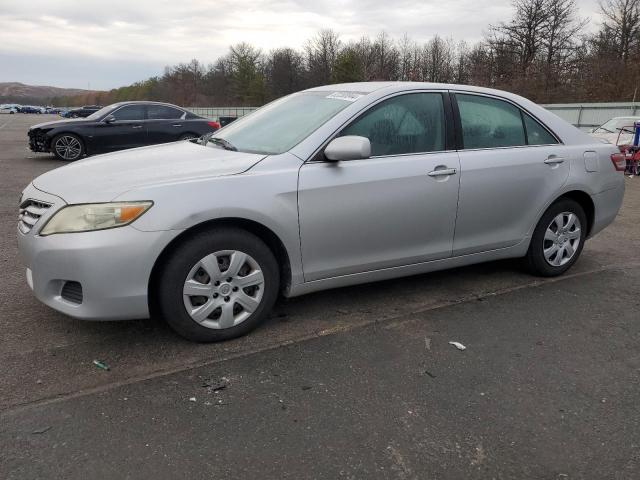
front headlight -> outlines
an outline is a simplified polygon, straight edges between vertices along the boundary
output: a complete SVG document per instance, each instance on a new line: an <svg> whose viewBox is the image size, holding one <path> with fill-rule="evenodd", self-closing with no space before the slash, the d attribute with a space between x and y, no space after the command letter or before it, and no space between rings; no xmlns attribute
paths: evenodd
<svg viewBox="0 0 640 480"><path fill-rule="evenodd" d="M72 205L65 207L52 216L40 232L42 236L61 233L83 232L106 229L121 227L131 223L138 218L154 204L150 201L141 201L139 202L124 202Z"/></svg>

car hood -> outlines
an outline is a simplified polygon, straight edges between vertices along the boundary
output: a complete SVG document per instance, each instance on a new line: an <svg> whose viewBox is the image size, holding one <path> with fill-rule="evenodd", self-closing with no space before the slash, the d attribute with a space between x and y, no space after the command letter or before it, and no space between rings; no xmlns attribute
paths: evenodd
<svg viewBox="0 0 640 480"><path fill-rule="evenodd" d="M87 120L85 117L80 119L64 119L47 122L42 123L31 126L29 130L40 129L50 129L55 128L61 126L68 126L81 124L94 121L92 120Z"/></svg>
<svg viewBox="0 0 640 480"><path fill-rule="evenodd" d="M107 202L126 192L139 187L231 175L244 172L263 159L266 155L229 151L214 147L203 146L189 141L181 141L167 144L144 147L102 155L79 161L48 172L36 178L32 184L39 190L61 197L68 203Z"/></svg>

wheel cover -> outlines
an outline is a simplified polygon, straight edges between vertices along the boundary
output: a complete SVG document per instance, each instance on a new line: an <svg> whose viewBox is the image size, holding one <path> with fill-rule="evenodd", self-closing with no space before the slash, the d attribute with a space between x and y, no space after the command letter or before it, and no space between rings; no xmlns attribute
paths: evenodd
<svg viewBox="0 0 640 480"><path fill-rule="evenodd" d="M224 329L236 326L246 320L260 305L264 292L264 276L259 264L254 258L247 254L236 250L223 250L210 254L203 258L192 267L185 280L183 288L183 301L187 312L194 321L205 327L213 329Z"/></svg>
<svg viewBox="0 0 640 480"><path fill-rule="evenodd" d="M82 149L80 142L76 137L68 135L63 135L57 139L54 146L55 150L60 156L66 160L75 160L80 156Z"/></svg>
<svg viewBox="0 0 640 480"><path fill-rule="evenodd" d="M575 213L569 212L562 212L554 217L545 232L543 243L543 255L548 264L555 267L563 266L573 258L580 245L581 239L581 225L579 219Z"/></svg>

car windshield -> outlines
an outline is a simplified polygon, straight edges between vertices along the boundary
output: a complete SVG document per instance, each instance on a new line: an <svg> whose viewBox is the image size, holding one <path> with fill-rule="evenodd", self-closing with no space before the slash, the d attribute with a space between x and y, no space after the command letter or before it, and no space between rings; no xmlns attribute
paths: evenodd
<svg viewBox="0 0 640 480"><path fill-rule="evenodd" d="M99 119L106 114L114 109L120 105L111 105L102 108L93 113L87 117L85 118L88 120L95 120Z"/></svg>
<svg viewBox="0 0 640 480"><path fill-rule="evenodd" d="M208 145L244 152L267 154L280 154L289 150L313 132L328 120L345 108L363 94L351 92L313 91L294 94L275 101L256 111L231 123L209 138Z"/></svg>
<svg viewBox="0 0 640 480"><path fill-rule="evenodd" d="M630 118L615 118L608 121L598 128L596 129L596 133L617 133L622 130L626 133L633 133L634 129L633 126L635 122L640 121L640 119L634 118L628 117Z"/></svg>

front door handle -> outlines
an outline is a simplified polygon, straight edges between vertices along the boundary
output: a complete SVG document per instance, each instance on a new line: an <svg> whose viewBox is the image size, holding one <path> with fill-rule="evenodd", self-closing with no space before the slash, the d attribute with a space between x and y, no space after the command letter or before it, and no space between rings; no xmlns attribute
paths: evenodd
<svg viewBox="0 0 640 480"><path fill-rule="evenodd" d="M182 124L172 124L173 127L182 127Z"/></svg>
<svg viewBox="0 0 640 480"><path fill-rule="evenodd" d="M428 173L428 176L432 177L436 177L453 175L457 173L457 170L454 168L445 168L443 169L437 169L432 171Z"/></svg>
<svg viewBox="0 0 640 480"><path fill-rule="evenodd" d="M563 163L565 161L564 158L555 156L549 156L544 162L545 164L550 165L555 165Z"/></svg>
<svg viewBox="0 0 640 480"><path fill-rule="evenodd" d="M133 129L137 129L142 128L142 125L133 125L132 127Z"/></svg>

